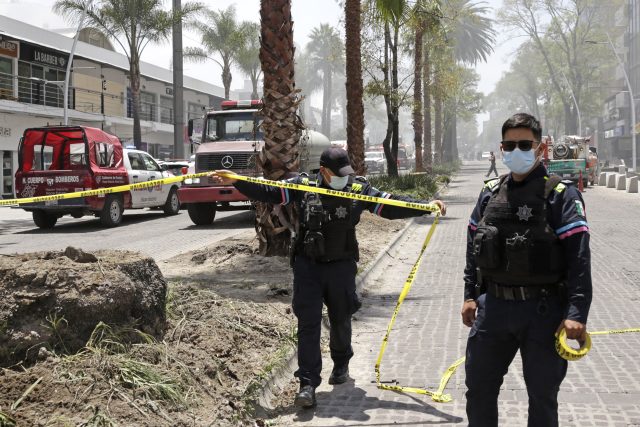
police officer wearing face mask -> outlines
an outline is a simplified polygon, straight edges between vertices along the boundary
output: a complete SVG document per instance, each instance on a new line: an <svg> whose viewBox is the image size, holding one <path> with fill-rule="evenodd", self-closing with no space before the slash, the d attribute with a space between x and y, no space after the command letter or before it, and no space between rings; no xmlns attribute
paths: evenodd
<svg viewBox="0 0 640 427"><path fill-rule="evenodd" d="M567 362L558 355L555 349L555 333L564 327L568 338L583 341L586 337L586 324L592 297L590 262L589 233L583 199L573 184L550 175L540 161L546 145L540 143L542 131L538 120L529 114L519 113L508 119L502 127L502 143L503 161L511 173L486 182L469 222L464 283L463 323L471 328L467 343L466 357L467 413L470 426L498 426L498 393L508 368L519 348L529 400L529 427L552 427L558 425L557 393L567 371Z"/></svg>
<svg viewBox="0 0 640 427"><path fill-rule="evenodd" d="M355 284L359 254L355 228L364 209L385 218L394 219L421 216L427 212L423 211L292 190L234 180L221 175L215 175L222 184L232 184L250 199L275 204L296 204L301 224L293 248L292 264L294 276L293 310L298 320L298 370L294 373L300 382L300 389L295 398L294 405L306 408L316 406L315 389L321 382L322 359L320 345L322 312L323 302L327 306L330 323L330 351L333 362L333 369L329 378L329 384L341 384L347 381L349 361L353 355L351 343L351 317L360 307ZM355 176L346 151L339 148L330 148L321 153L319 174L315 180L303 175L286 180L293 183L327 188L377 197L420 203L428 202L389 194L374 188L362 177ZM441 201L435 200L441 211L445 215L445 206Z"/></svg>

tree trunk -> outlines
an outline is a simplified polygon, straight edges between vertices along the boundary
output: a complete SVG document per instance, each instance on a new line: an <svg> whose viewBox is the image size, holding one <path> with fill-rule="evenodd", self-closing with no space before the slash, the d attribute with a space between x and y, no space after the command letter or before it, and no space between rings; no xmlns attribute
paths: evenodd
<svg viewBox="0 0 640 427"><path fill-rule="evenodd" d="M255 75L251 75L250 77L252 85L252 100L257 100L259 96L258 93L258 82L259 84L258 74L256 73Z"/></svg>
<svg viewBox="0 0 640 427"><path fill-rule="evenodd" d="M398 162L399 130L399 93L398 89L399 85L398 76L398 51L399 25L394 25L393 43L390 44L391 50L391 64L392 104L393 130L391 145L391 149L396 167L394 176L398 176Z"/></svg>
<svg viewBox="0 0 640 427"><path fill-rule="evenodd" d="M361 0L345 0L345 30L346 40L345 44L346 54L346 97L347 103L346 107L347 123L346 129L347 137L347 144L350 160L356 174L361 175L366 175L364 156L365 149L364 134L364 121L363 88L361 57Z"/></svg>
<svg viewBox="0 0 640 427"><path fill-rule="evenodd" d="M385 38L384 59L383 71L385 88L384 98L387 114L387 131L382 145L387 163L387 174L391 176L397 176L398 172L396 158L392 151L391 142L393 135L394 118L393 111L392 90L389 77L390 60L389 59L389 52L391 41L390 31L388 23L385 23L385 27L384 34Z"/></svg>
<svg viewBox="0 0 640 427"><path fill-rule="evenodd" d="M423 163L427 172L431 173L433 164L432 147L432 137L431 114L431 68L429 51L428 47L424 49L424 64L423 69L424 91L423 99L424 119Z"/></svg>
<svg viewBox="0 0 640 427"><path fill-rule="evenodd" d="M454 105L453 107L454 101L450 99L445 104L443 133L442 152L442 163L450 163L453 159L454 130L455 124Z"/></svg>
<svg viewBox="0 0 640 427"><path fill-rule="evenodd" d="M415 49L414 64L414 94L413 117L414 138L415 152L415 168L416 172L424 172L422 156L423 132L422 97L423 50L424 19L420 19L415 30L415 40L414 45Z"/></svg>
<svg viewBox="0 0 640 427"><path fill-rule="evenodd" d="M326 136L331 140L331 120L332 98L332 72L330 66L327 65L323 73L323 81L324 85L323 94L322 126L322 133Z"/></svg>
<svg viewBox="0 0 640 427"><path fill-rule="evenodd" d="M439 91L437 79L437 75L435 83L436 85L436 90L434 98L434 163L439 166L442 162L443 153L442 152L442 100Z"/></svg>
<svg viewBox="0 0 640 427"><path fill-rule="evenodd" d="M232 81L232 76L229 63L225 61L223 66L222 77L223 84L225 93L225 99L229 99L230 92L230 88Z"/></svg>
<svg viewBox="0 0 640 427"><path fill-rule="evenodd" d="M140 111L140 78L139 59L135 51L131 50L130 74L131 96L131 107L133 122L133 142L136 149L141 149L141 134Z"/></svg>
<svg viewBox="0 0 640 427"><path fill-rule="evenodd" d="M260 59L264 78L263 105L261 113L263 117L263 128L265 144L258 157L258 161L265 178L273 180L285 179L290 173L299 171L298 144L303 126L296 112L299 104L299 100L295 91L294 66L293 24L291 16L291 0L261 0L260 10L261 28L261 36ZM256 230L260 245L259 250L262 255L286 255L290 242L290 231L297 228L297 216L293 206L283 207L260 203L256 209Z"/></svg>

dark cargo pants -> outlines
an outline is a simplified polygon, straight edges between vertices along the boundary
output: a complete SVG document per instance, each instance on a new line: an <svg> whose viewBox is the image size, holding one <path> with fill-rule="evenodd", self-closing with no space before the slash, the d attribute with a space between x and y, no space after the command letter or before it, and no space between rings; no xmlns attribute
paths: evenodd
<svg viewBox="0 0 640 427"><path fill-rule="evenodd" d="M564 307L559 297L546 297L546 313L540 300L516 301L501 300L484 293L478 300L477 318L471 329L467 343L466 356L467 413L470 427L498 426L498 397L503 378L519 348L522 357L523 373L529 398L528 427L551 427L558 426L558 412L557 395L567 370L567 362L558 355L555 349L555 333L564 316Z"/></svg>
<svg viewBox="0 0 640 427"><path fill-rule="evenodd" d="M352 260L337 261L326 263L316 263L304 256L297 255L293 268L294 278L293 310L298 320L298 369L294 375L300 379L301 384L309 384L316 387L321 383L322 360L320 345L322 312L323 302L327 306L330 324L330 349L333 362L337 365L348 363L353 354L351 343L351 316L359 307L355 291L355 279L358 265Z"/></svg>

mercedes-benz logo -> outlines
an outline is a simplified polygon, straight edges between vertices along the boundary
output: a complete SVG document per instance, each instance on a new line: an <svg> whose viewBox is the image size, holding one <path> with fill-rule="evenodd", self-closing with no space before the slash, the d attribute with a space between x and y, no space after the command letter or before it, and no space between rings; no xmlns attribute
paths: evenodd
<svg viewBox="0 0 640 427"><path fill-rule="evenodd" d="M233 159L231 156L227 155L223 157L221 161L222 166L226 168L230 168L233 164Z"/></svg>

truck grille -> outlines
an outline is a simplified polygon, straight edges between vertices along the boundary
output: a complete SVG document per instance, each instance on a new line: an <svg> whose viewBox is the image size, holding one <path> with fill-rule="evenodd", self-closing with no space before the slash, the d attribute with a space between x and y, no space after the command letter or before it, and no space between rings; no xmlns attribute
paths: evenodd
<svg viewBox="0 0 640 427"><path fill-rule="evenodd" d="M210 171L220 169L238 170L245 169L255 169L255 157L254 153L213 153L211 154L204 154L196 156L196 172Z"/></svg>

